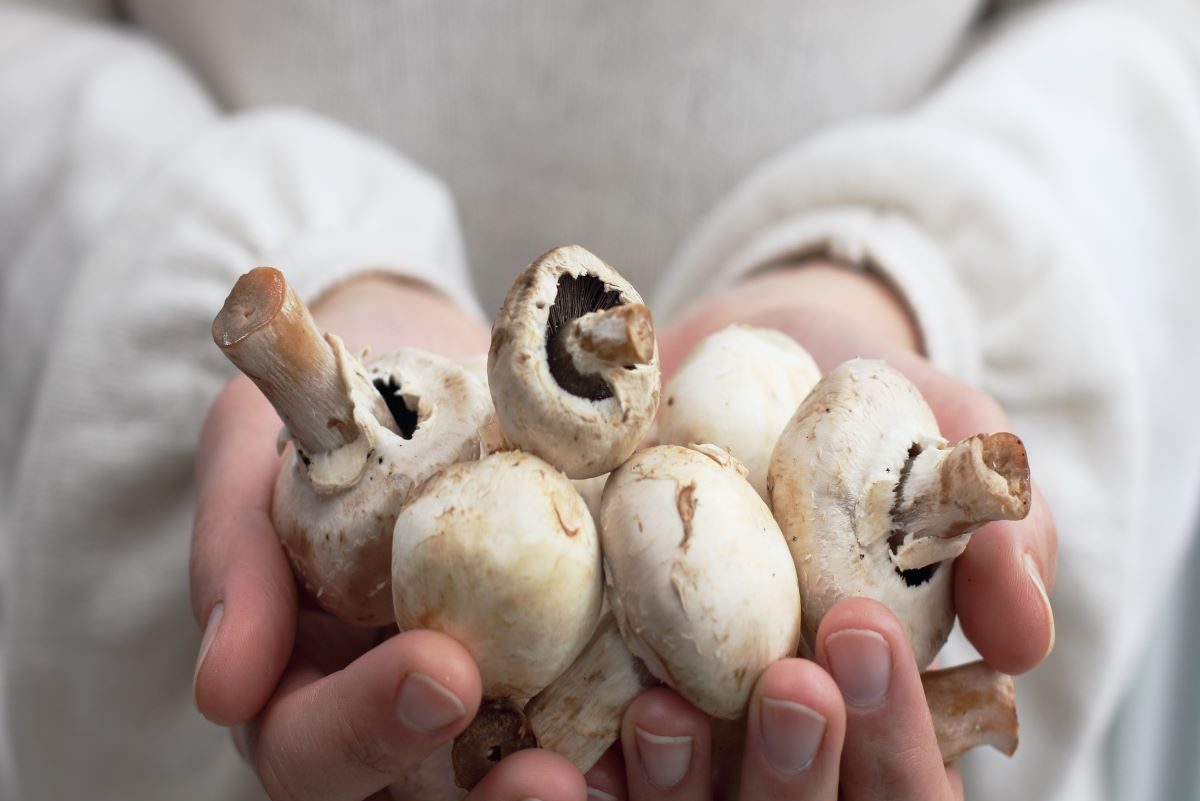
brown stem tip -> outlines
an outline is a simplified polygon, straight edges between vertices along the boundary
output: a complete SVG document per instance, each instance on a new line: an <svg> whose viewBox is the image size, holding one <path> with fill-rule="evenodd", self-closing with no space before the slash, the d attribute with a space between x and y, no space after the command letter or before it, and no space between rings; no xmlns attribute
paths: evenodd
<svg viewBox="0 0 1200 801"><path fill-rule="evenodd" d="M536 747L537 743L528 729L524 714L509 701L493 701L483 705L470 725L455 739L452 750L452 760L456 785L469 791L479 783L496 764L509 755L518 751Z"/></svg>
<svg viewBox="0 0 1200 801"><path fill-rule="evenodd" d="M572 343L581 351L606 364L623 366L628 365L649 364L653 359L655 347L655 335L651 313L644 304L627 304L583 315L574 321L569 335Z"/></svg>
<svg viewBox="0 0 1200 801"><path fill-rule="evenodd" d="M921 677L943 761L948 765L973 748L984 745L989 745L1011 757L1018 745L1018 725L1014 685L1011 677L993 670L980 660L949 669L925 672Z"/></svg>
<svg viewBox="0 0 1200 801"><path fill-rule="evenodd" d="M950 449L930 449L914 452L905 470L893 510L893 520L896 526L891 538L896 564L901 570L917 569L939 561L954 558L966 547L966 539L960 537L987 523L999 520L1020 520L1028 514L1031 502L1030 470L1026 451L1020 439L1009 432L971 436Z"/></svg>
<svg viewBox="0 0 1200 801"><path fill-rule="evenodd" d="M343 370L337 355L315 324L310 313L278 270L261 266L240 277L211 325L213 340L222 351L264 393L299 444L310 454L332 451L357 439L359 432L353 418L354 406L350 384L358 384L373 404L372 412L382 424L396 431L396 424L382 397L370 385L368 381L351 370Z"/></svg>

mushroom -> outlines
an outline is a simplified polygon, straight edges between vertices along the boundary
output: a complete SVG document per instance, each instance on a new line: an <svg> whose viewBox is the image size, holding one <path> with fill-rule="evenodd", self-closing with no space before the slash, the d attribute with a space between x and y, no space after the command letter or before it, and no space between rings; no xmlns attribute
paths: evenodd
<svg viewBox="0 0 1200 801"><path fill-rule="evenodd" d="M1023 519L1030 507L1029 466L1021 440L1009 433L972 436L951 448L941 436L934 415L916 388L899 372L880 361L853 360L840 365L816 385L783 431L772 457L768 480L773 509L794 556L804 608L804 640L810 651L823 615L841 598L867 596L888 605L906 629L920 667L928 666L943 644L954 621L951 560L965 549L971 532L989 521Z"/></svg>
<svg viewBox="0 0 1200 801"><path fill-rule="evenodd" d="M605 473L598 476L586 479L578 479L572 480L572 484L583 498L598 527L600 518L600 508L604 488L610 474Z"/></svg>
<svg viewBox="0 0 1200 801"><path fill-rule="evenodd" d="M593 641L567 673L531 702L526 711L529 727L541 746L558 751L586 771L615 739L625 707L654 677L668 684L698 708L715 718L734 719L743 713L754 683L769 664L795 652L800 626L800 601L793 565L781 533L768 508L745 479L745 468L720 447L704 446L658 446L638 452L612 474L603 495L601 533L609 595L616 626L601 627Z"/></svg>
<svg viewBox="0 0 1200 801"><path fill-rule="evenodd" d="M426 628L444 632L459 641L479 664L485 707L466 732L460 735L454 749L454 766L459 786L472 786L503 755L533 741L522 742L520 709L534 695L562 674L587 644L599 618L603 588L600 544L589 510L568 479L541 458L517 450L491 454L479 461L454 464L428 480L410 499L397 517L392 552L392 578L395 618L401 629Z"/></svg>
<svg viewBox="0 0 1200 801"><path fill-rule="evenodd" d="M658 353L651 316L635 289L611 267L581 247L571 245L548 252L526 268L512 286L494 324L488 364L489 381L500 428L510 443L547 461L573 479L591 478L610 471L628 458L653 422L659 398Z"/></svg>
<svg viewBox="0 0 1200 801"><path fill-rule="evenodd" d="M997 672L980 660L944 670L926 671L921 677L943 762L949 764L976 746L989 745L1011 757L1018 745L1018 725L1013 680L1010 676Z"/></svg>
<svg viewBox="0 0 1200 801"><path fill-rule="evenodd" d="M764 500L769 500L766 487L768 467L777 439L801 402L822 375L809 353L789 336L775 330L733 325L711 334L694 347L665 388L658 423L658 440L664 444L712 443L725 448L746 466L750 483Z"/></svg>
<svg viewBox="0 0 1200 801"><path fill-rule="evenodd" d="M229 359L263 391L286 425L279 444L293 443L284 455L273 498L272 519L297 576L321 608L349 623L371 626L391 624L390 551L394 519L412 488L449 463L478 457L478 430L492 412L485 387L464 369L439 356L412 349L397 351L364 368L335 335L321 335L308 311L277 269L258 268L240 278L213 323L213 339Z"/></svg>

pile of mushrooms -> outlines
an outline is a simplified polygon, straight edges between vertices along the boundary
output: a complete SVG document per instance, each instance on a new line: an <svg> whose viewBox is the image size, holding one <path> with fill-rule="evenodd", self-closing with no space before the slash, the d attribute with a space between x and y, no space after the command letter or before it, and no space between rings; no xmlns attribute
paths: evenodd
<svg viewBox="0 0 1200 801"><path fill-rule="evenodd" d="M272 516L297 578L322 609L355 625L438 629L463 643L479 665L486 700L471 727L392 792L395 798L458 799L507 753L531 746L554 748L586 772L616 739L625 707L644 689L663 681L716 720L737 721L759 676L774 660L810 653L822 615L843 597L868 596L887 604L907 629L921 668L931 663L953 625L952 563L976 528L993 519L1019 519L1029 510L1029 470L1023 446L1012 434L979 435L949 447L921 395L901 374L881 362L850 361L823 377L807 351L780 333L735 325L702 340L666 387L661 411L657 345L651 315L636 291L610 266L577 245L543 254L517 277L494 323L486 373L419 350L399 350L365 366L332 334L323 334L277 270L261 267L240 278L212 326L215 343L265 393L285 424ZM945 760L985 743L1011 754L1017 743L1012 679L976 663L924 675L926 693Z"/></svg>

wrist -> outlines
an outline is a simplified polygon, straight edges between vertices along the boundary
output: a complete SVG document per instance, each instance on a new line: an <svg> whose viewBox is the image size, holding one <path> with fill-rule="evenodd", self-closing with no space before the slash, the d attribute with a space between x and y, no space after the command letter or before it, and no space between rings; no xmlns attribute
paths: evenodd
<svg viewBox="0 0 1200 801"><path fill-rule="evenodd" d="M410 279L381 272L373 272L359 275L332 288L311 305L311 311L320 328L340 337L352 353L368 347L377 355L402 347L418 347L456 360L487 351L488 331L484 325L463 313L458 306L430 286Z"/></svg>
<svg viewBox="0 0 1200 801"><path fill-rule="evenodd" d="M743 284L750 301L764 312L781 308L807 310L817 314L837 316L865 334L915 353L922 353L921 335L914 316L899 294L883 280L877 276L824 259L813 259L751 276Z"/></svg>

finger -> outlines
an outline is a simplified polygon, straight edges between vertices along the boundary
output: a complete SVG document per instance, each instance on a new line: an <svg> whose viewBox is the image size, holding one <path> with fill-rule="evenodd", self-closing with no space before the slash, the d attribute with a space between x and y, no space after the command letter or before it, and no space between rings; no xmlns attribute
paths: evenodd
<svg viewBox="0 0 1200 801"><path fill-rule="evenodd" d="M313 666L319 677L342 670L370 649L388 638L386 630L356 626L345 623L327 613L313 609L301 608L297 616L295 641L291 668L295 668L298 659L302 659Z"/></svg>
<svg viewBox="0 0 1200 801"><path fill-rule="evenodd" d="M835 801L838 792L839 763L845 730L845 713L840 691L830 676L815 663L800 659L787 659L770 666L759 680L751 697L739 801L787 800L792 801Z"/></svg>
<svg viewBox="0 0 1200 801"><path fill-rule="evenodd" d="M964 632L990 665L1005 673L1018 674L1036 667L1052 650L1055 637L1054 619L1047 588L1053 586L1057 544L1056 528L1044 497L1034 484L1030 512L1024 520L993 522L974 533L966 551L955 562L954 588L956 608ZM934 410L944 437L953 442L978 434L1012 430L1011 423L1001 407L988 396L923 364L909 367L911 376Z"/></svg>
<svg viewBox="0 0 1200 801"><path fill-rule="evenodd" d="M540 750L525 750L511 755L498 764L467 797L467 801L562 801L584 801L587 797L587 786L578 770L566 759L552 752Z"/></svg>
<svg viewBox="0 0 1200 801"><path fill-rule="evenodd" d="M290 671L274 700L253 727L253 743L243 747L271 798L291 801L359 801L395 781L466 727L479 706L480 675L466 650L450 638L435 632L413 631L388 640L336 673L311 681L311 666Z"/></svg>
<svg viewBox="0 0 1200 801"><path fill-rule="evenodd" d="M585 775L589 801L624 801L627 797L625 774L625 767L619 744L614 744Z"/></svg>
<svg viewBox="0 0 1200 801"><path fill-rule="evenodd" d="M1056 547L1056 531L1043 497L1035 488L1029 517L1023 521L993 523L975 532L966 550L954 563L954 593L956 609L964 633L991 666L1007 674L1018 674L1034 668L1046 658L1054 647L1055 631L1053 612L1046 586L1052 582Z"/></svg>
<svg viewBox="0 0 1200 801"><path fill-rule="evenodd" d="M266 704L287 663L293 643L296 608L296 585L270 519L269 505L278 464L273 442L280 423L272 408L249 381L240 378L230 382L216 402L205 425L197 461L198 502L190 565L192 609L204 632L194 677L194 696L199 711L214 722L229 726L253 718Z"/></svg>
<svg viewBox="0 0 1200 801"><path fill-rule="evenodd" d="M845 702L846 728L841 767L841 793L846 801L886 798L896 801L929 801L950 799L949 786L911 647L900 623L882 604L864 599L852 599L838 603L823 618L817 636L817 662L833 677Z"/></svg>
<svg viewBox="0 0 1200 801"><path fill-rule="evenodd" d="M964 801L964 788L961 774L958 768L953 766L947 766L946 771L948 781L950 786L951 796L954 801Z"/></svg>
<svg viewBox="0 0 1200 801"><path fill-rule="evenodd" d="M711 798L711 736L707 718L673 691L666 688L655 688L644 693L631 704L624 717L621 736L629 798L633 801L669 801L675 799L695 801Z"/></svg>

